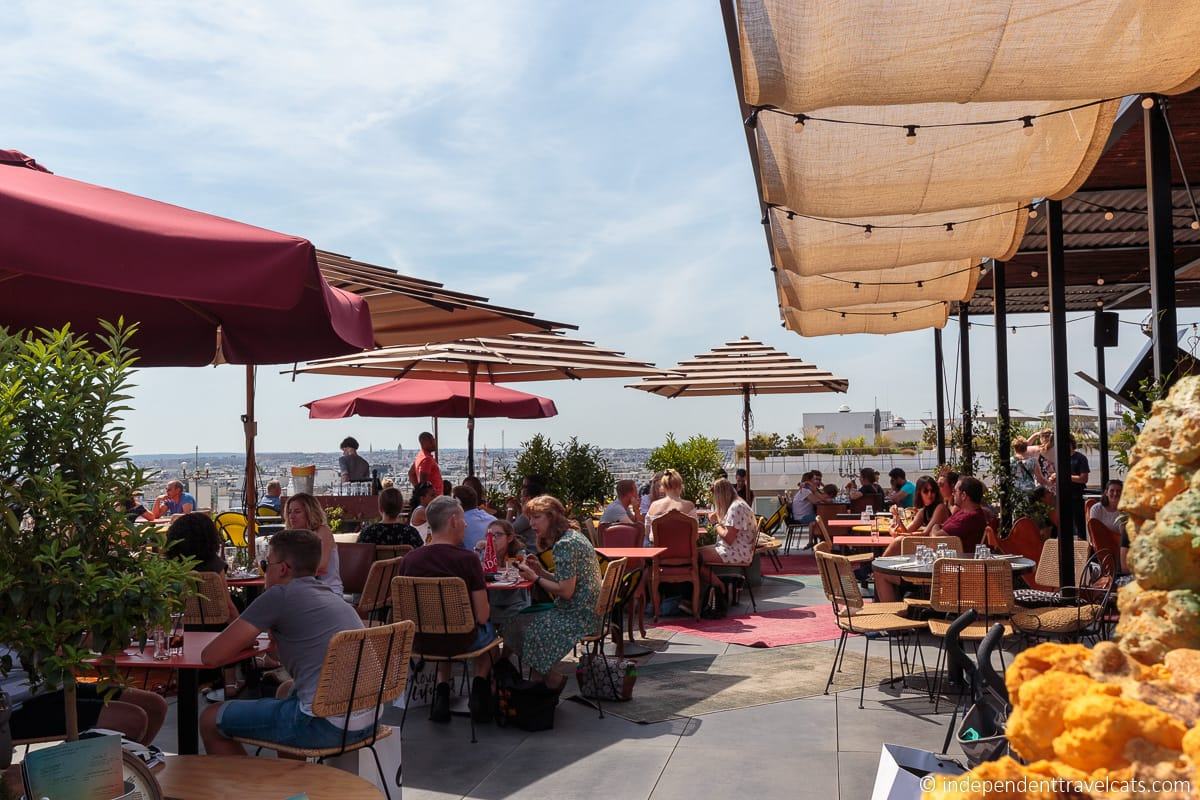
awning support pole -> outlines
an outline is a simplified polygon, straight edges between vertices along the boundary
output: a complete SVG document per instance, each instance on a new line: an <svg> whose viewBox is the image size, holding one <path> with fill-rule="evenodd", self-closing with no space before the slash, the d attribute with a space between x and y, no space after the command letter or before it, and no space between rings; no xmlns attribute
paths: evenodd
<svg viewBox="0 0 1200 800"><path fill-rule="evenodd" d="M996 357L998 455L999 464L993 465L993 474L1011 476L1011 449L1012 431L1009 402L1009 379L1007 341L1006 284L1005 263L992 259L992 268L994 303L994 322ZM1006 490L1001 499L1000 530L995 533L1000 536L1006 535L1011 528L1011 511L1012 499ZM1005 482L1004 486L1011 488L1011 482Z"/></svg>
<svg viewBox="0 0 1200 800"><path fill-rule="evenodd" d="M247 521L246 537L250 561L254 562L256 558L255 540L257 527L256 520L257 501L256 478L256 462L255 441L257 425L255 419L255 366L248 364L246 368L246 414L242 417L245 439L246 463L243 504Z"/></svg>
<svg viewBox="0 0 1200 800"><path fill-rule="evenodd" d="M962 397L962 417L960 429L961 441L961 472L966 475L974 475L974 460L970 371L970 352L968 303L960 303L959 314L959 327Z"/></svg>
<svg viewBox="0 0 1200 800"><path fill-rule="evenodd" d="M474 476L474 446L476 391L476 383L478 368L478 363L470 363L468 367L469 377L469 393L467 426L468 440L468 457L467 472L468 476Z"/></svg>
<svg viewBox="0 0 1200 800"><path fill-rule="evenodd" d="M1175 291L1176 287L1173 246L1172 169L1170 137L1163 108L1166 98L1154 97L1155 103L1143 112L1147 190L1147 200L1154 373L1156 380L1170 380L1177 362L1177 321Z"/></svg>
<svg viewBox="0 0 1200 800"><path fill-rule="evenodd" d="M1104 491L1110 478L1107 404L1108 398L1103 390L1098 389L1098 443L1100 467L1099 471L1101 491ZM1106 386L1105 349L1102 342L1096 341L1096 380L1102 386ZM1098 310L1096 314L1097 324L1103 312Z"/></svg>
<svg viewBox="0 0 1200 800"><path fill-rule="evenodd" d="M937 466L947 464L945 411L944 362L942 340L942 329L934 328L934 353L936 408L936 436Z"/></svg>
<svg viewBox="0 0 1200 800"><path fill-rule="evenodd" d="M1075 535L1070 486L1070 418L1068 380L1066 312L1066 280L1062 206L1061 201L1047 201L1047 235L1050 330L1051 340L1054 454L1058 480L1055 495L1055 507L1058 516L1059 582L1064 594L1076 583L1074 572L1074 549Z"/></svg>

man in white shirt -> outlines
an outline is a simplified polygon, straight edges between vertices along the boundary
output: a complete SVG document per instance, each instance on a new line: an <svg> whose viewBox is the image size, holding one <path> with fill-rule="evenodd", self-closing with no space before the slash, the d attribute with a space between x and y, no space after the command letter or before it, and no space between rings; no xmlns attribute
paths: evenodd
<svg viewBox="0 0 1200 800"><path fill-rule="evenodd" d="M811 524L816 518L816 512L815 503L824 495L818 496L814 487L814 475L811 471L803 474L792 500L792 521L798 524Z"/></svg>
<svg viewBox="0 0 1200 800"><path fill-rule="evenodd" d="M617 482L615 487L616 499L606 507L600 518L600 524L639 524L642 516L638 500L636 481L626 479Z"/></svg>

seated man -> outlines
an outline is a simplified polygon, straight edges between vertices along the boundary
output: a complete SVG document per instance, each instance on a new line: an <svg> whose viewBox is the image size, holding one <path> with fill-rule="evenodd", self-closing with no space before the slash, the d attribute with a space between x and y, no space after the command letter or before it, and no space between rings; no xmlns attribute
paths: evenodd
<svg viewBox="0 0 1200 800"><path fill-rule="evenodd" d="M338 746L342 741L343 727L347 728L346 742L357 741L372 733L375 710L354 712L347 723L345 717L318 718L312 715L312 705L329 642L340 631L359 629L363 624L354 608L315 577L321 558L321 539L308 530L284 530L272 536L265 571L265 591L200 653L205 665L225 665L250 646L262 631L269 631L279 659L295 682L289 697L229 701L207 707L200 717L200 731L207 754L245 755L245 750L232 737L260 739L298 747L320 748Z"/></svg>
<svg viewBox="0 0 1200 800"><path fill-rule="evenodd" d="M185 491L183 483L178 480L171 480L166 485L164 494L157 497L149 513L145 514L147 519L156 519L166 516L174 516L189 513L195 509L196 503L195 498L189 493Z"/></svg>
<svg viewBox="0 0 1200 800"><path fill-rule="evenodd" d="M941 527L945 536L957 536L961 541L963 548L962 556L967 557L974 553L975 547L983 542L985 530L988 523L988 517L982 506L984 491L983 483L972 476L962 476L955 485L954 500L957 509Z"/></svg>
<svg viewBox="0 0 1200 800"><path fill-rule="evenodd" d="M861 467L859 475L859 481L857 485L854 479L847 483L845 489L850 500L856 500L868 495L877 498L877 502L874 504L877 509L882 510L884 504L883 497L884 493L878 482L879 473L870 467Z"/></svg>
<svg viewBox="0 0 1200 800"><path fill-rule="evenodd" d="M905 470L898 468L894 468L889 473L890 482L892 489L884 498L889 505L897 505L903 508L913 508L915 493L915 487L913 483L907 480Z"/></svg>
<svg viewBox="0 0 1200 800"><path fill-rule="evenodd" d="M452 497L458 501L464 511L465 529L465 534L462 546L470 550L483 550L486 544L486 535L488 527L497 518L478 506L479 498L475 491L469 486L464 484L452 489Z"/></svg>
<svg viewBox="0 0 1200 800"><path fill-rule="evenodd" d="M271 508L277 513L282 514L282 497L281 499L282 487L280 481L276 480L271 480L266 484L265 491L265 495L259 499L258 504L259 508Z"/></svg>
<svg viewBox="0 0 1200 800"><path fill-rule="evenodd" d="M443 496L431 501L426 510L432 538L430 543L407 554L400 563L399 575L413 577L457 577L463 580L470 595L472 611L477 627L475 634L418 635L414 644L414 652L449 656L482 648L495 639L496 634L491 622L487 588L479 558L471 551L464 548L466 525L463 509L457 499ZM474 674L469 703L472 715L477 722L485 722L491 720L491 690L488 678L492 665L490 656L474 660ZM447 723L450 719L450 680L452 663L439 661L436 686L431 709L431 720Z"/></svg>
<svg viewBox="0 0 1200 800"><path fill-rule="evenodd" d="M620 524L641 524L641 513L638 498L636 481L625 479L617 482L615 488L616 496L613 502L606 507L599 521L601 525Z"/></svg>

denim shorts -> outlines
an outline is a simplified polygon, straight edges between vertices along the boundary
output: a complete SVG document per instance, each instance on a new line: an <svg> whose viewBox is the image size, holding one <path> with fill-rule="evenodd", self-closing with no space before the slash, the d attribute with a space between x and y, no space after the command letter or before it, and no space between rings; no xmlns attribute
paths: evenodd
<svg viewBox="0 0 1200 800"><path fill-rule="evenodd" d="M269 741L291 746L316 749L342 746L342 728L324 719L311 716L301 711L299 698L295 694L285 699L268 698L253 700L234 700L223 703L217 717L217 727L224 736ZM346 736L346 744L365 738L373 729L369 726L363 729L349 731Z"/></svg>

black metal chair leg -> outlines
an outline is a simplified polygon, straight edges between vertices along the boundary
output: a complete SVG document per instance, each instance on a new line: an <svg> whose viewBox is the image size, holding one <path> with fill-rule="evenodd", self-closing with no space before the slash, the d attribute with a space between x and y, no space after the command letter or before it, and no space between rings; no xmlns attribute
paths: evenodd
<svg viewBox="0 0 1200 800"><path fill-rule="evenodd" d="M391 800L390 795L390 791L388 787L388 782L383 770L381 762L377 752L376 752L374 744L367 746L374 758L380 778L381 785L383 786L385 794L387 800Z"/></svg>
<svg viewBox="0 0 1200 800"><path fill-rule="evenodd" d="M864 709L865 679L867 668L869 650L870 636L864 636L864 646L863 665L860 684L860 701L859 708Z"/></svg>
<svg viewBox="0 0 1200 800"><path fill-rule="evenodd" d="M831 665L830 673L828 677L826 686L823 693L827 695L829 691L842 649L847 637L847 633L843 630L835 649L835 653Z"/></svg>

